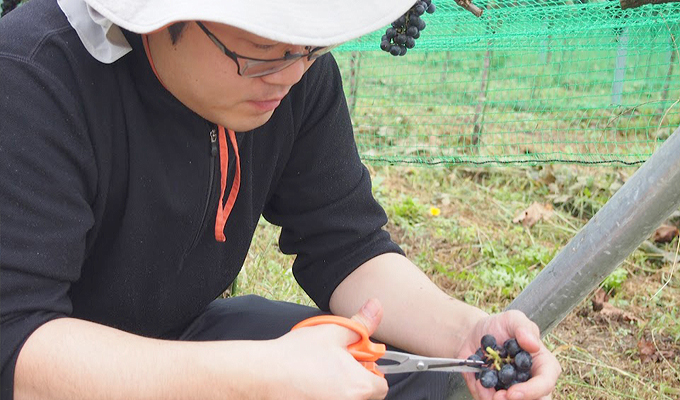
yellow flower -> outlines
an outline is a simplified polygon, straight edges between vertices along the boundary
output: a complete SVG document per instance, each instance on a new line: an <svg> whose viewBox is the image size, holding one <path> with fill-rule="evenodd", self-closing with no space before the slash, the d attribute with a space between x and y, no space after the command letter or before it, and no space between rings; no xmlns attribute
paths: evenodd
<svg viewBox="0 0 680 400"><path fill-rule="evenodd" d="M437 216L440 215L441 211L439 208L432 206L434 207L430 207L429 214L433 216Z"/></svg>

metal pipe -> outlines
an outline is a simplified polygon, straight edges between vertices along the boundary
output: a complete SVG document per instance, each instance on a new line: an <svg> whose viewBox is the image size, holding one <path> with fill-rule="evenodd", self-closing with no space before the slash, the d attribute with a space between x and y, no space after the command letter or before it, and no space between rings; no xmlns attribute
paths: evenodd
<svg viewBox="0 0 680 400"><path fill-rule="evenodd" d="M546 335L576 306L582 301L680 206L680 128L678 128L582 229L555 257L545 268L518 296L507 308L523 311L540 328L542 337ZM472 398L460 374L452 376L450 400L467 400Z"/></svg>

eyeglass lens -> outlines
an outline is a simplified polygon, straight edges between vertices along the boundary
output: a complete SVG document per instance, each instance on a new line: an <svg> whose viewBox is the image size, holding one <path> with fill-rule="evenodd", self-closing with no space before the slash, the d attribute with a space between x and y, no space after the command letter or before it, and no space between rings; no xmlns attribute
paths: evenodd
<svg viewBox="0 0 680 400"><path fill-rule="evenodd" d="M302 58L307 58L310 62L329 52L337 46L326 46L328 47L317 48L317 50L308 55L301 55L291 59L285 60L267 61L251 60L239 58L239 65L241 76L257 77L275 73L284 69L298 61Z"/></svg>

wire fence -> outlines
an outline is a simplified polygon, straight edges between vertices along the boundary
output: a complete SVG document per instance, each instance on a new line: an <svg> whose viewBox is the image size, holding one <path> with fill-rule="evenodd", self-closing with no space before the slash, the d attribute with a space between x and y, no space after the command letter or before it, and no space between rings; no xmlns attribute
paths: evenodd
<svg viewBox="0 0 680 400"><path fill-rule="evenodd" d="M485 10L480 19L451 0L438 0L436 13L423 16L428 25L414 47L404 57L394 57L378 49L383 31L376 32L342 46L334 52L341 69L361 158L370 163L409 163L427 165L467 164L472 165L508 165L554 163L637 165L643 163L680 123L680 58L676 41L680 41L680 3L658 4L623 10L618 1L514 1L502 0L474 3Z"/></svg>

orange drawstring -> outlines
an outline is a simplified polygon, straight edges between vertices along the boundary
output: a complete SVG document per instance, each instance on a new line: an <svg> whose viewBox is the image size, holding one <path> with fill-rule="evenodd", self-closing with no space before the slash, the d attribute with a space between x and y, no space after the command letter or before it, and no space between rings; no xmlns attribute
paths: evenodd
<svg viewBox="0 0 680 400"><path fill-rule="evenodd" d="M234 178L226 204L222 206L224 196L226 189L226 185L228 170L228 149L225 134L225 128L222 126L218 126L218 137L220 153L220 161L221 179L220 183L221 191L220 199L218 205L215 226L215 239L220 242L225 242L226 238L224 234L224 229L228 218L232 210L240 188L240 159L237 142L234 131L230 129L228 131L230 140L234 149L236 160L236 169Z"/></svg>
<svg viewBox="0 0 680 400"><path fill-rule="evenodd" d="M240 180L241 176L239 151L234 131L229 129L228 132L230 141L234 149L236 160L236 169L233 183L225 205L222 206L226 189L226 185L228 172L228 147L226 139L225 128L222 126L218 126L218 138L220 157L220 171L221 175L220 184L220 197L217 209L215 224L215 237L218 242L226 242L224 231L226 223L235 203L240 187ZM151 68L160 83L167 89L160 78L156 70L150 53L147 35L142 35L143 45Z"/></svg>

